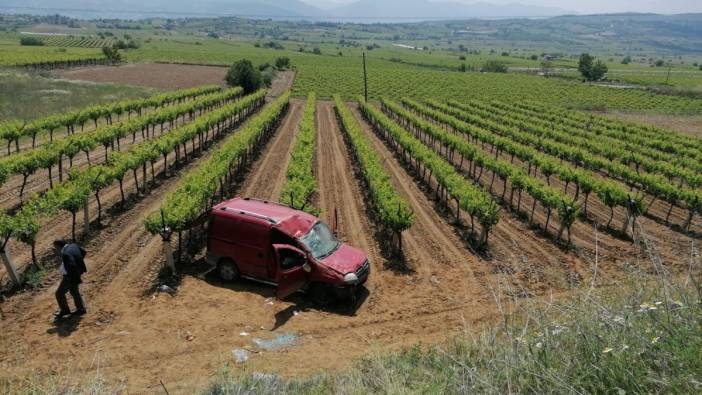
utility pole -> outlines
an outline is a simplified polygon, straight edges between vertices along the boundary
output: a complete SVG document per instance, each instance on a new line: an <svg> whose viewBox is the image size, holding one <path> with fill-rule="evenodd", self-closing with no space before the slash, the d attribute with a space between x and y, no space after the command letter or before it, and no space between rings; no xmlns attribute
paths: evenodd
<svg viewBox="0 0 702 395"><path fill-rule="evenodd" d="M669 65L668 67L668 71L666 79L665 85L668 85L670 75L671 71L671 67L673 66Z"/></svg>
<svg viewBox="0 0 702 395"><path fill-rule="evenodd" d="M367 78L366 59L365 52L363 52L363 62L364 82L364 94L365 102L368 102L368 89Z"/></svg>

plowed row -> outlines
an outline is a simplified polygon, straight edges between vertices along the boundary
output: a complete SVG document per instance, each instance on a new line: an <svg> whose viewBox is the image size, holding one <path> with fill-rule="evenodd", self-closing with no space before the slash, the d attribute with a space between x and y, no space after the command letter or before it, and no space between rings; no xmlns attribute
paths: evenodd
<svg viewBox="0 0 702 395"><path fill-rule="evenodd" d="M161 379L172 393L188 393L205 385L212 373L231 360L232 348L252 348L251 337L268 338L287 332L298 336L298 343L285 351L252 353L246 365L234 365L233 370L269 371L287 376L311 374L346 367L356 356L420 342L435 342L457 334L475 331L498 316L495 297L557 294L592 279L597 238L598 283L607 285L625 277L630 270L646 270L646 253L639 245L612 237L580 222L573 229L574 249L563 249L514 215L506 212L491 234L489 254L475 253L463 240L451 214L436 205L429 188L416 178L373 131L353 104L351 109L385 164L394 186L407 200L416 215L415 223L404 235L405 271L384 257L376 240L372 216L368 211L331 103L319 102L317 112L316 174L319 186L314 204L322 210L321 218L331 224L336 217L340 239L368 252L373 270L363 298L355 308L314 309L300 294L285 301L273 300L274 288L245 281L222 285L202 263L202 249L192 255L194 263L186 265L176 296L146 293L164 260L160 240L144 231L143 219L159 207L166 192L177 186L178 176L160 178L158 186L145 196L133 200L133 207L123 212L115 210L106 217L105 226L87 241L89 271L84 289L90 313L74 326L54 327L49 318L54 309L53 286L58 276L50 276L44 288L11 297L3 306L5 317L0 326L0 376L19 376L35 371L86 376L95 370L98 358L101 373L111 380L125 379L130 392L147 393L159 391ZM279 195L305 103L293 100L286 116L237 189L240 195L284 201ZM644 217L640 220L665 265L685 265L692 240ZM70 226L67 215L52 222L49 234L65 234ZM120 193L113 188L105 194L108 206L117 203ZM178 171L178 175L202 162L202 156ZM598 217L608 208L592 204L591 208ZM496 181L494 190L505 188ZM523 196L523 205L531 203Z"/></svg>

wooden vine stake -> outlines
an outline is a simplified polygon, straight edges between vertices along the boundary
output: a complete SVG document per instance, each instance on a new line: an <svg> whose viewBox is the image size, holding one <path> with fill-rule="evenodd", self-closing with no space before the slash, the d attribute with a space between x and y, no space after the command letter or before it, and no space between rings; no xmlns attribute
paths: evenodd
<svg viewBox="0 0 702 395"><path fill-rule="evenodd" d="M165 219L163 210L161 210L162 229L160 233L161 238L162 238L164 253L166 257L166 262L167 266L171 269L173 275L176 273L175 263L173 257L173 253L171 243L171 237L172 233L171 229L165 226Z"/></svg>
<svg viewBox="0 0 702 395"><path fill-rule="evenodd" d="M8 272L13 283L18 286L20 285L20 278L15 265L14 264L12 258L8 249L4 248L0 251L0 256L7 271Z"/></svg>
<svg viewBox="0 0 702 395"><path fill-rule="evenodd" d="M87 197L84 202L83 208L84 230L84 235L89 235L90 231L90 223L89 204L89 200Z"/></svg>

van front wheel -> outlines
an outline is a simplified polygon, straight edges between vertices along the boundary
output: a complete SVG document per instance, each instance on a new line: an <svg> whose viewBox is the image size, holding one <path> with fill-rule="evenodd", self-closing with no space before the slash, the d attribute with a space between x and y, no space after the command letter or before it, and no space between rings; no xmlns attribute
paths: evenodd
<svg viewBox="0 0 702 395"><path fill-rule="evenodd" d="M225 260L218 263L217 267L219 276L223 280L227 282L232 282L238 279L239 275L239 271L235 263L229 260Z"/></svg>

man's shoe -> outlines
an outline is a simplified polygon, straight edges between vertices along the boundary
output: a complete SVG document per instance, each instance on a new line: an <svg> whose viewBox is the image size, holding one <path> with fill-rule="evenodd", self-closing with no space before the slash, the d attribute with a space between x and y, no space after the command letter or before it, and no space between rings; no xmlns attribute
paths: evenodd
<svg viewBox="0 0 702 395"><path fill-rule="evenodd" d="M84 309L82 309L71 313L72 316L82 316L86 314L88 312Z"/></svg>
<svg viewBox="0 0 702 395"><path fill-rule="evenodd" d="M61 311L54 313L54 322L58 323L61 322L62 322L72 316L70 312L59 312Z"/></svg>

